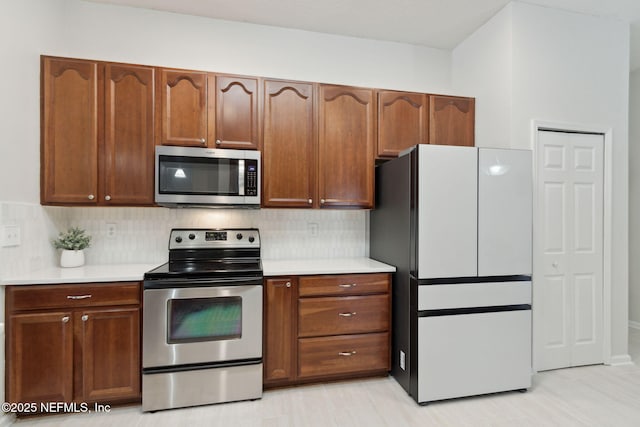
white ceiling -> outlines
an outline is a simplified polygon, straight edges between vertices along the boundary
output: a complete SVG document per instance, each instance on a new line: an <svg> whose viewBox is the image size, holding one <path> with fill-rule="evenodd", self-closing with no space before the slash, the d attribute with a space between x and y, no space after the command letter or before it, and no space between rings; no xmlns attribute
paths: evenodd
<svg viewBox="0 0 640 427"><path fill-rule="evenodd" d="M236 21L358 37L415 44L444 49L452 49L507 4L510 0L293 0L89 0L100 2ZM631 69L640 68L640 0L528 0L525 2L561 9L622 20L631 23Z"/></svg>

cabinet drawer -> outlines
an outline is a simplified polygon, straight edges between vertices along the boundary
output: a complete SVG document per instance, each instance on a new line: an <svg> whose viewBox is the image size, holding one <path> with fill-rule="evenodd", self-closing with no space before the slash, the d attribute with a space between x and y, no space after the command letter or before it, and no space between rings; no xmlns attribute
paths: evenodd
<svg viewBox="0 0 640 427"><path fill-rule="evenodd" d="M353 333L388 331L389 327L389 294L379 295L344 297L307 298L299 300L299 337L304 337L326 335L337 335Z"/></svg>
<svg viewBox="0 0 640 427"><path fill-rule="evenodd" d="M47 285L19 286L7 286L6 291L7 310L14 311L35 310L61 308L119 305L135 305L140 304L140 285L138 281L129 283L110 283Z"/></svg>
<svg viewBox="0 0 640 427"><path fill-rule="evenodd" d="M351 335L317 338L303 338L298 340L299 362L299 377L303 378L337 374L346 374L389 369L389 336L387 332L371 334Z"/></svg>
<svg viewBox="0 0 640 427"><path fill-rule="evenodd" d="M381 293L388 292L390 284L389 274L384 273L382 274L363 274L341 275L305 276L300 277L299 282L299 297L311 296L336 295L348 295L372 293Z"/></svg>

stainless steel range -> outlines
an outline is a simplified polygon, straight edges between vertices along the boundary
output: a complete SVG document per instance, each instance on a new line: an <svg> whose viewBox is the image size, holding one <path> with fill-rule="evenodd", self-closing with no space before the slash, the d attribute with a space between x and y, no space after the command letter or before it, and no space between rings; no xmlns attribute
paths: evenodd
<svg viewBox="0 0 640 427"><path fill-rule="evenodd" d="M169 261L144 275L142 409L148 411L260 398L262 394L262 271L260 256L260 240L258 229L173 229L170 236L169 249Z"/></svg>

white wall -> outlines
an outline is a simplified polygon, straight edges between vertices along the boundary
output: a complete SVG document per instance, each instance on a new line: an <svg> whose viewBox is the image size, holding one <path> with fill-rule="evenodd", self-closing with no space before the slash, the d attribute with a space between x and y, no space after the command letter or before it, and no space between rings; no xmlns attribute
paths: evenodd
<svg viewBox="0 0 640 427"><path fill-rule="evenodd" d="M507 5L488 22L476 31L453 51L452 84L456 89L476 98L476 111L475 144L482 147L507 148L512 146L510 134L512 107L513 63L511 5Z"/></svg>
<svg viewBox="0 0 640 427"><path fill-rule="evenodd" d="M450 52L405 44L369 40L209 19L176 14L72 0L4 0L0 17L0 52L4 64L0 81L0 113L4 120L0 124L0 158L4 164L0 171L0 200L38 203L39 199L39 58L40 54L115 61L292 79L441 93L450 93ZM15 182L14 176L20 176L19 186L4 184Z"/></svg>
<svg viewBox="0 0 640 427"><path fill-rule="evenodd" d="M612 245L611 346L612 360L627 360L628 301L628 188L628 154L629 26L622 22L515 2L510 4L478 31L455 49L452 56L453 64L454 86L468 90L474 89L482 95L478 101L479 107L486 111L499 111L493 116L483 115L484 124L479 125L478 144L486 146L502 146L506 143L513 148L533 148L532 120L540 120L611 128L613 133L611 164L613 191L611 205ZM491 59L511 62L510 81L501 74L494 75L488 66L477 65L481 71L480 78L469 64L481 64L484 55ZM511 32L511 45L500 39ZM509 101L510 115L500 109Z"/></svg>
<svg viewBox="0 0 640 427"><path fill-rule="evenodd" d="M640 70L636 70L630 74L630 106L629 115L630 119L629 150L629 162L630 166L629 177L629 203L630 207L629 214L629 239L630 243L629 252L629 259L635 262L630 262L629 279L629 319L633 326L640 328L640 264L637 260L640 260L640 140Z"/></svg>

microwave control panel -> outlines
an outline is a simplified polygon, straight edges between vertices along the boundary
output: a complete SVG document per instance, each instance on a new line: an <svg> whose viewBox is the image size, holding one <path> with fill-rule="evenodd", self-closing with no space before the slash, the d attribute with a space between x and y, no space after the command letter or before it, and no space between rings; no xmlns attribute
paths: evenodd
<svg viewBox="0 0 640 427"><path fill-rule="evenodd" d="M245 160L245 196L258 196L258 165L256 160Z"/></svg>

